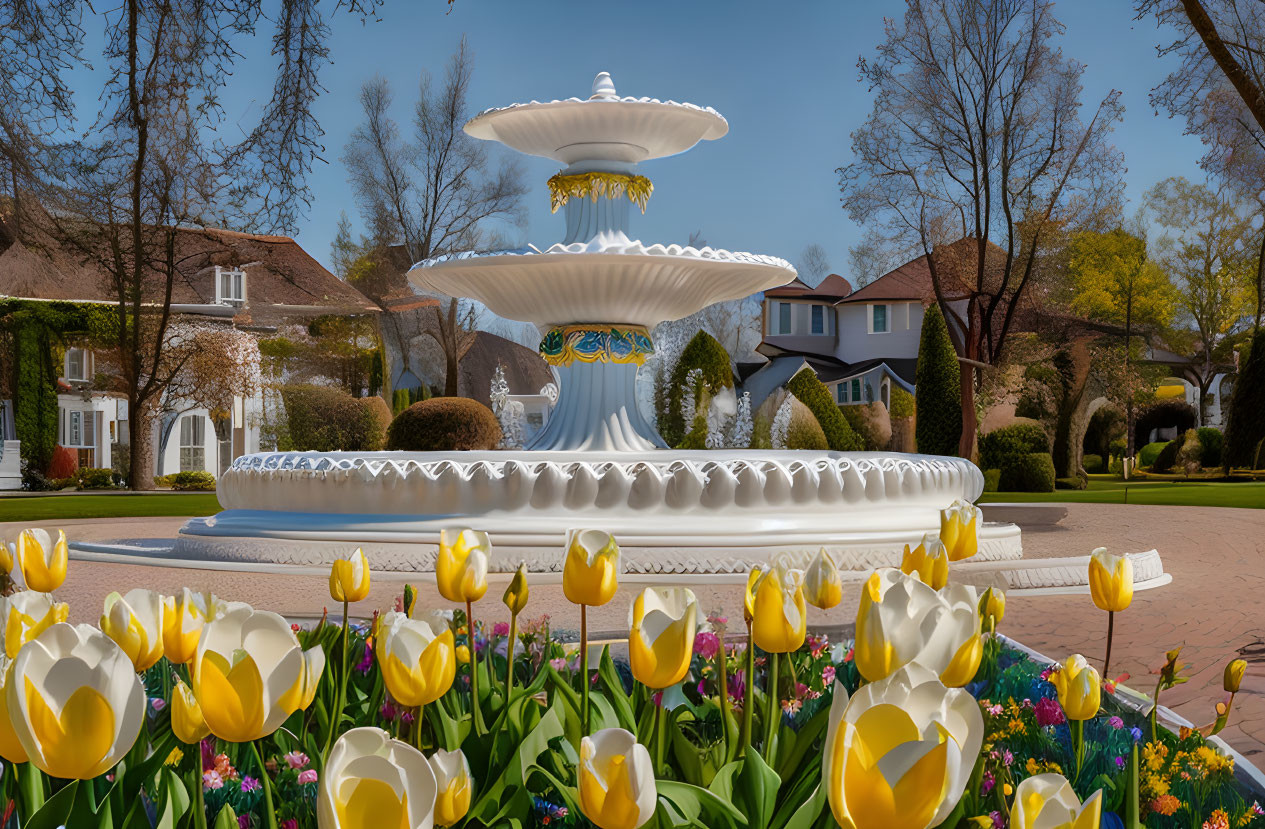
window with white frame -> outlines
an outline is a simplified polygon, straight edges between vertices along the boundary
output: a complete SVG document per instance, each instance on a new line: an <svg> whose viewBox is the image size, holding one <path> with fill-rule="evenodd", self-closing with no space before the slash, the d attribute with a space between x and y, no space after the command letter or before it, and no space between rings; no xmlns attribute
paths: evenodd
<svg viewBox="0 0 1265 829"><path fill-rule="evenodd" d="M179 426L180 435L179 440L179 471L205 471L205 441L204 437L205 419L199 415L186 415L181 418Z"/></svg>
<svg viewBox="0 0 1265 829"><path fill-rule="evenodd" d="M65 413L61 445L70 448L95 448L95 426L94 413L90 411L70 410Z"/></svg>
<svg viewBox="0 0 1265 829"><path fill-rule="evenodd" d="M790 303L784 302L775 303L775 308L777 316L774 334L788 335L792 333L792 307Z"/></svg>
<svg viewBox="0 0 1265 829"><path fill-rule="evenodd" d="M885 304L876 304L870 306L870 333L885 333L889 331L888 316L889 306Z"/></svg>
<svg viewBox="0 0 1265 829"><path fill-rule="evenodd" d="M244 303L246 299L245 271L241 270L226 269L216 265L216 304Z"/></svg>
<svg viewBox="0 0 1265 829"><path fill-rule="evenodd" d="M89 382L92 378L93 362L91 352L83 348L68 348L65 355L64 376L66 380L74 382Z"/></svg>
<svg viewBox="0 0 1265 829"><path fill-rule="evenodd" d="M848 402L847 395L847 383L838 383L835 387L837 403L844 404Z"/></svg>

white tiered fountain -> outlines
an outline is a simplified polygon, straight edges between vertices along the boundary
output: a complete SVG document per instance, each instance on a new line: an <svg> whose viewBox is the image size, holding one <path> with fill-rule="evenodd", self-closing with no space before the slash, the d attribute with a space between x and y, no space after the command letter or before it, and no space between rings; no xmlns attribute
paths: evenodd
<svg viewBox="0 0 1265 829"><path fill-rule="evenodd" d="M714 249L643 244L627 235L633 203L644 209L652 184L636 172L638 163L682 152L727 133L728 122L709 107L617 95L609 74L600 73L588 98L534 102L485 111L466 124L467 133L566 165L549 183L555 209L565 209L567 237L550 248L440 257L417 264L408 275L421 288L478 300L503 317L535 323L542 333L541 353L559 372L560 395L547 427L528 450L477 452L266 453L239 458L219 481L220 515L188 522L174 552L186 558L321 565L354 545L370 549L376 570L431 570L440 530L457 524L487 530L494 540L494 568L511 571L524 559L534 571L559 571L564 534L572 527L601 528L618 537L629 571L642 574L741 573L779 551L805 559L825 546L842 566L859 573L898 562L903 546L939 529L939 511L957 499L976 500L983 489L982 474L964 459L891 453L668 449L636 405L637 369L653 349L651 331L659 322L686 317L710 304L742 297L791 281L796 271L779 258ZM1084 563L1021 561L1020 533L1012 524L985 524L980 531L980 553L965 567L978 569L977 581L1027 587L1085 583ZM1135 560L1139 584L1164 576L1157 555Z"/></svg>

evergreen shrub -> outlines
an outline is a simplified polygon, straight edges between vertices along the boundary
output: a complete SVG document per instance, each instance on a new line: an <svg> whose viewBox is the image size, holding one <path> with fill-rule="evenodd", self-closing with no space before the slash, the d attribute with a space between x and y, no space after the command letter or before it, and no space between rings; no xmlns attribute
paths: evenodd
<svg viewBox="0 0 1265 829"><path fill-rule="evenodd" d="M915 435L918 452L935 455L956 455L959 449L962 427L960 380L961 376L956 350L949 335L948 329L938 304L933 304L927 310L923 318L916 372L916 407L918 412Z"/></svg>
<svg viewBox="0 0 1265 829"><path fill-rule="evenodd" d="M388 430L386 446L388 450L412 451L450 451L495 449L503 436L498 420L490 409L477 401L468 398L440 397L415 403L395 417Z"/></svg>
<svg viewBox="0 0 1265 829"><path fill-rule="evenodd" d="M833 399L829 391L811 369L801 369L787 384L787 389L813 413L825 435L829 449L836 451L861 451L864 447L864 441L852 428Z"/></svg>

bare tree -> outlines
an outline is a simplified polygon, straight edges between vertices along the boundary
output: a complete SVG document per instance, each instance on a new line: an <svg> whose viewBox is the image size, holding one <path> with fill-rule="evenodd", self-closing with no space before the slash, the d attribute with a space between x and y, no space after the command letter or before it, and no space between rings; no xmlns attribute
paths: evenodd
<svg viewBox="0 0 1265 829"><path fill-rule="evenodd" d="M204 251L188 241L199 228L215 225L266 232L292 229L311 199L305 178L320 150L321 131L310 106L321 90L318 74L327 61L328 17L340 5L362 16L375 13L376 0L350 0L339 5L317 0L284 0L268 14L277 23L271 50L277 64L271 97L260 120L239 143L231 144L215 137L225 118L218 97L235 69L236 41L250 36L264 17L262 0L222 0L213 4L125 1L99 14L106 36L100 113L82 137L53 145L31 142L9 156L39 159L21 167L44 210L23 212L39 218L41 232L103 274L116 305L111 335L129 408L130 487L138 489L151 485L151 421L188 358L167 353L173 289ZM45 21L29 28L55 32L55 42L78 49L85 36L78 20L84 6L67 0L27 0L18 4L20 18ZM32 105L54 119L62 113L64 86L54 73L43 80L45 97ZM0 122L12 125L23 116L22 104L0 99ZM6 140L16 142L22 133L9 130ZM14 56L5 55L6 73Z"/></svg>
<svg viewBox="0 0 1265 829"><path fill-rule="evenodd" d="M1179 64L1151 94L1151 103L1186 121L1187 133L1198 135L1208 148L1200 163L1209 173L1254 202L1257 217L1265 216L1265 50L1265 4L1254 0L1138 0L1138 16L1150 15L1177 30L1177 37L1159 48L1160 54L1177 56ZM1255 328L1259 329L1265 304L1265 230L1258 237L1255 278Z"/></svg>
<svg viewBox="0 0 1265 829"><path fill-rule="evenodd" d="M463 37L449 63L443 82L437 88L428 73L422 75L411 140L405 140L388 112L393 98L387 81L379 76L363 85L360 97L365 120L353 133L341 156L365 224L377 245L400 245L411 263L448 253L477 249L487 240L490 219L517 220L526 189L520 167L510 159L493 169L486 145L466 135L462 128L469 115L467 96L474 59ZM469 326L475 315L470 305L445 296L433 310L425 332L441 347L445 362L445 395L456 396L458 386L458 360L472 331Z"/></svg>
<svg viewBox="0 0 1265 829"><path fill-rule="evenodd" d="M1116 91L1107 95L1086 122L1081 118L1082 66L1064 56L1055 43L1063 31L1048 0L909 0L903 21L889 20L875 59L860 59L860 76L875 92L874 110L852 137L853 162L838 170L844 206L854 221L873 224L927 256L936 298L959 341L963 424L959 454L973 456L977 424L976 406L977 367L1000 364L1018 312L1043 273L1046 258L1068 230L1080 227L1118 200L1122 157L1108 141L1110 129L1122 114ZM939 248L966 239L945 252Z"/></svg>
<svg viewBox="0 0 1265 829"><path fill-rule="evenodd" d="M849 248L849 279L856 288L862 287L913 258L916 254L902 239L883 232L874 227L868 227L860 241Z"/></svg>
<svg viewBox="0 0 1265 829"><path fill-rule="evenodd" d="M824 247L817 243L811 243L804 248L797 265L798 277L804 282L813 287L819 284L830 272L830 263Z"/></svg>

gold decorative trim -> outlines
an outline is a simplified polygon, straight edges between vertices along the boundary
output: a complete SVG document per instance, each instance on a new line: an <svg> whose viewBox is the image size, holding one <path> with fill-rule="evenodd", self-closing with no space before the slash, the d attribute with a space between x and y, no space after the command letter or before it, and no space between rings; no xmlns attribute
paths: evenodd
<svg viewBox="0 0 1265 829"><path fill-rule="evenodd" d="M551 211L555 213L572 198L588 198L595 202L602 196L612 199L624 196L644 213L648 199L653 191L653 184L648 178L639 175L604 172L591 172L575 174L564 174L560 172L551 177L548 181L551 198Z"/></svg>
<svg viewBox="0 0 1265 829"><path fill-rule="evenodd" d="M539 349L541 355L549 365L566 366L578 361L588 363L598 362L642 365L647 357L654 352L653 344L648 330L643 326L573 325L552 328L542 340Z"/></svg>

